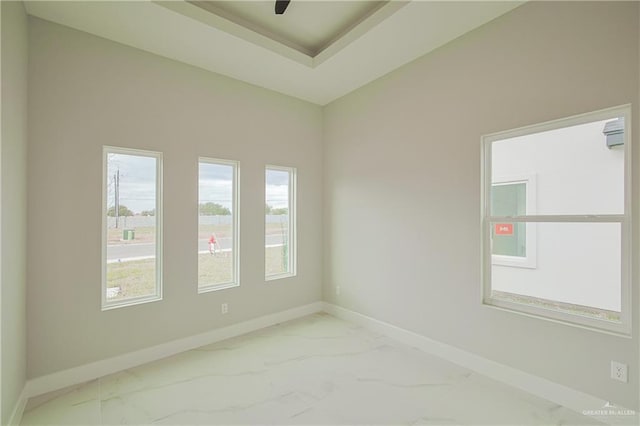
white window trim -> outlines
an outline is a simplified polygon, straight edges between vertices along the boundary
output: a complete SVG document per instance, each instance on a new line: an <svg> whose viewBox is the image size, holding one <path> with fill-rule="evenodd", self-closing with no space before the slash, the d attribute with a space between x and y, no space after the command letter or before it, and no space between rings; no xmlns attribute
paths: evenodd
<svg viewBox="0 0 640 426"><path fill-rule="evenodd" d="M163 203L163 164L161 152L109 146L103 146L102 213L102 263L101 292L101 310L104 311L122 307L135 305L162 300L163 298L162 266L163 236L163 213L162 209ZM131 155L149 157L156 159L156 256L156 291L153 295L130 298L125 300L109 301L106 296L107 284L107 217L106 213L108 206L107 175L107 171L108 154L116 154Z"/></svg>
<svg viewBox="0 0 640 426"><path fill-rule="evenodd" d="M274 274L265 274L265 281L272 281L296 276L297 272L297 206L297 169L293 167L288 167L272 165L265 165L265 182L264 189L266 194L266 171L270 170L285 171L289 173L289 183L288 187L289 205L289 221L288 225L289 245L289 271L284 273ZM266 237L266 217L264 222L265 230L262 234ZM266 255L266 243L264 252Z"/></svg>
<svg viewBox="0 0 640 426"><path fill-rule="evenodd" d="M631 208L632 199L631 104L610 108L497 133L482 136L481 205L481 237L482 304L488 307L577 327L627 338L631 338L632 299L631 288L632 264L631 241L632 231ZM625 155L624 186L624 214L578 215L537 215L513 217L491 217L490 212L490 201L492 181L491 171L492 143L496 141L603 120L619 118L624 117L625 121L624 144ZM503 300L491 296L491 270L492 266L491 241L491 222L508 222L603 223L620 223L621 230L621 309L619 322L604 320Z"/></svg>
<svg viewBox="0 0 640 426"><path fill-rule="evenodd" d="M526 237L526 257L502 255L492 255L492 263L495 265L534 269L537 267L537 223L526 223L525 227ZM526 215L534 214L537 210L536 200L537 202L537 178L535 174L531 173L529 174L507 176L494 176L492 180L492 186L506 185L510 184L525 183L526 187Z"/></svg>
<svg viewBox="0 0 640 426"><path fill-rule="evenodd" d="M240 225L239 214L239 181L240 165L238 161L221 159L206 157L198 157L198 204L199 202L199 169L200 163L214 164L232 166L233 170L232 180L232 237L233 241L232 260L233 264L232 269L233 276L231 281L216 284L204 285L200 285L196 281L197 292L200 294L237 287L240 286L240 259L239 255L240 247L239 229ZM198 251L198 241L196 241L196 254ZM198 209L198 226L199 228L199 207Z"/></svg>

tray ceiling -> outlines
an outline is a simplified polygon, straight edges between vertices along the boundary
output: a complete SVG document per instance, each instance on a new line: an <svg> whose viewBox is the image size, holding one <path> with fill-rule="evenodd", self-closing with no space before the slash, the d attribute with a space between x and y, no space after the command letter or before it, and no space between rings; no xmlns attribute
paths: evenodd
<svg viewBox="0 0 640 426"><path fill-rule="evenodd" d="M326 1L292 0L285 15L275 16L273 1L147 1L25 1L27 12L31 15L224 75L317 104L324 105L368 83L521 5L524 1L465 1Z"/></svg>

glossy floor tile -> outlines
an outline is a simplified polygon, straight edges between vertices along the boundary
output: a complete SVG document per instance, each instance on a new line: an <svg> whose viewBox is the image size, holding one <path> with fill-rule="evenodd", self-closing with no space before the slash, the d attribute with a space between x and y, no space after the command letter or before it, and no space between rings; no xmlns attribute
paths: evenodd
<svg viewBox="0 0 640 426"><path fill-rule="evenodd" d="M334 425L338 424L477 425L575 425L598 424L596 420L492 380L360 327L325 314L316 314L134 368L81 385L30 400L21 425L206 425L233 424Z"/></svg>

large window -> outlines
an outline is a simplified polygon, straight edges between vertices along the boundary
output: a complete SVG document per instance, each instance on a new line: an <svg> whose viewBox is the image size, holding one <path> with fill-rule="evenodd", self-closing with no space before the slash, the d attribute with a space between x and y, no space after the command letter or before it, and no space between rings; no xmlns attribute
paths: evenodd
<svg viewBox="0 0 640 426"><path fill-rule="evenodd" d="M103 151L103 262L102 285L102 308L106 309L162 299L161 249L162 211L162 158L161 153L110 147L105 147Z"/></svg>
<svg viewBox="0 0 640 426"><path fill-rule="evenodd" d="M238 164L234 161L199 158L199 177L198 264L198 291L202 292L232 287L239 285L238 250L238 177Z"/></svg>
<svg viewBox="0 0 640 426"><path fill-rule="evenodd" d="M295 209L296 173L294 168L267 166L265 177L265 275L267 280L282 278L295 275L296 271L295 228Z"/></svg>
<svg viewBox="0 0 640 426"><path fill-rule="evenodd" d="M483 137L483 302L488 305L615 333L628 334L630 330L630 175L630 107L618 107Z"/></svg>

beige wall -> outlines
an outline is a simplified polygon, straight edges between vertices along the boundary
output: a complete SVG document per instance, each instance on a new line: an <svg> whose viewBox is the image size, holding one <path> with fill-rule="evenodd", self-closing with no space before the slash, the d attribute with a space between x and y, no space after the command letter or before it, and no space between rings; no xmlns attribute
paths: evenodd
<svg viewBox="0 0 640 426"><path fill-rule="evenodd" d="M322 112L320 107L35 18L30 18L30 93L29 200L28 377L36 377L320 300L322 273L322 148ZM164 159L164 301L100 312L102 145L163 151ZM198 155L240 161L240 193L241 287L197 295L197 161ZM264 283L264 168L266 164L298 167L298 276ZM220 315L220 303L229 302L229 315Z"/></svg>
<svg viewBox="0 0 640 426"><path fill-rule="evenodd" d="M0 169L1 241L0 251L1 349L1 392L0 423L6 424L14 409L25 384L26 374L26 275L27 155L27 55L28 39L27 18L22 2L2 2L1 3L2 20L1 25L1 102L2 106L1 121Z"/></svg>
<svg viewBox="0 0 640 426"><path fill-rule="evenodd" d="M633 284L634 332L631 340L492 309L480 304L480 135L628 103L633 104L634 196L638 196L639 147L638 142L638 4L602 2L569 3L531 2L329 105L325 110L325 299L337 304L508 365L632 408L638 408L638 258L634 258ZM627 363L631 374L628 385L609 379L611 359ZM635 226L640 216L636 201L633 212ZM634 234L635 254L638 247L638 225ZM338 297L335 286L342 288Z"/></svg>

